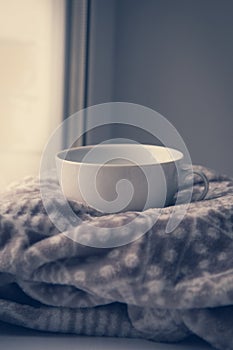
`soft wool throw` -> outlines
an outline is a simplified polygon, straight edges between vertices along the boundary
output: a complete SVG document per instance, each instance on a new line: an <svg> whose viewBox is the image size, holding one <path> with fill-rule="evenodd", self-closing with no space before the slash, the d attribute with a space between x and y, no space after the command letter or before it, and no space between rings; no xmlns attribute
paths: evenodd
<svg viewBox="0 0 233 350"><path fill-rule="evenodd" d="M172 207L163 208L159 219L149 231L136 241L120 247L112 248L95 248L82 245L69 238L64 232L60 232L50 220L41 201L39 179L29 178L3 192L0 198L0 321L39 330L100 336L138 337L158 341L172 342L181 340L192 334L196 334L218 349L233 350L233 180L202 167L194 167L205 173L210 182L210 189L205 200L191 203L183 220L176 229L167 234L165 229ZM101 215L90 208L73 202L73 210L83 221L106 227L117 226L137 215L133 212L108 215ZM202 191L202 185L195 177L194 198ZM145 221L150 219L156 209L149 209L142 214ZM56 189L59 185L53 182L53 195L50 202L56 201ZM139 223L135 220L135 231L141 229ZM84 234L81 223L77 234Z"/></svg>

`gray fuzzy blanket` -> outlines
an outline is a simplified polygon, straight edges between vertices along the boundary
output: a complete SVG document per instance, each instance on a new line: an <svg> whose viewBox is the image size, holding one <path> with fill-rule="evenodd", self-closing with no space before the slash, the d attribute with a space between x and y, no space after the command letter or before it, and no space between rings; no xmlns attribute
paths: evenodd
<svg viewBox="0 0 233 350"><path fill-rule="evenodd" d="M64 234L59 232L49 219L41 200L38 179L27 179L2 193L0 199L0 321L39 330L98 336L138 337L157 341L174 342L182 340L192 334L196 334L218 349L233 350L233 180L202 167L195 167L205 172L210 182L210 190L205 200L200 202L192 202L184 219L172 233L166 233L165 229L171 208L164 208L158 221L147 233L137 240L124 246L110 249L86 247L73 241ZM134 212L111 215L101 215L86 207L73 203L73 209L82 220L110 227L135 216ZM194 196L201 192L201 186L195 178ZM155 209L144 211L144 219L148 220ZM140 228L135 221L135 231ZM53 185L55 194L57 184Z"/></svg>

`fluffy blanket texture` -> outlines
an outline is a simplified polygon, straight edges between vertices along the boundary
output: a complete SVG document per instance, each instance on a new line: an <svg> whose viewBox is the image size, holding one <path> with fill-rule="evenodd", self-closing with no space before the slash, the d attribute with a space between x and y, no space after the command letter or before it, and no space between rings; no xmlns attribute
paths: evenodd
<svg viewBox="0 0 233 350"><path fill-rule="evenodd" d="M0 198L0 321L39 330L100 336L138 337L158 341L174 342L182 340L192 334L196 334L218 349L233 350L233 184L233 180L202 167L194 167L205 173L210 182L210 189L205 200L191 203L183 220L176 229L169 233L164 232L172 207L164 207L157 222L147 233L132 243L116 248L95 248L82 245L69 238L65 232L60 232L50 220L41 201L39 179L29 178L3 192ZM109 215L104 215L82 205L71 203L76 214L85 222L90 222L94 225L107 227L120 226L122 222L132 219L137 213L131 212ZM195 177L194 196L199 194L203 186ZM143 212L144 221L149 220L156 209L150 209ZM52 183L54 189L51 203L56 200L56 183ZM135 221L135 231L140 230L142 222ZM81 223L77 234L84 234Z"/></svg>

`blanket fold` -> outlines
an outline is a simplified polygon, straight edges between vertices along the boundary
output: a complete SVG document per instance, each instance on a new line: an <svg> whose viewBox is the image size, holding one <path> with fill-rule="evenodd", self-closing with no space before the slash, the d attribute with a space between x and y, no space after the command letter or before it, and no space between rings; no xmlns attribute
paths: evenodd
<svg viewBox="0 0 233 350"><path fill-rule="evenodd" d="M158 220L148 232L132 243L114 248L96 248L84 246L69 238L65 232L59 232L50 219L44 208L40 193L39 179L29 178L3 192L0 199L0 321L6 322L34 329L78 334L127 337L139 337L156 341L172 342L181 340L192 334L196 334L218 349L233 349L233 253L233 179L219 174L207 168L196 166L195 170L204 171L210 182L210 189L205 200L191 203L184 218L177 228L168 234L165 230L172 207L163 208ZM104 228L118 227L121 235L121 224L133 218L136 232L154 216L157 209L147 209L140 218L133 212L105 215L77 203L71 203L72 209L82 220L75 234L90 234L83 223L87 222ZM202 191L202 183L195 177L194 198ZM56 184L52 183L54 190L51 202L56 200Z"/></svg>

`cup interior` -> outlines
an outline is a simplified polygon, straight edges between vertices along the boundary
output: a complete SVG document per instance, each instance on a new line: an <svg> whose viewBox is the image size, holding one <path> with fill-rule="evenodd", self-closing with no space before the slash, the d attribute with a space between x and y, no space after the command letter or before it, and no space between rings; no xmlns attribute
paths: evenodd
<svg viewBox="0 0 233 350"><path fill-rule="evenodd" d="M153 145L135 144L100 144L102 145L97 145L77 147L62 151L57 154L57 158L67 162L97 165L101 164L107 166L124 166L145 165L160 164L172 162L175 162L183 158L183 154L176 149Z"/></svg>

